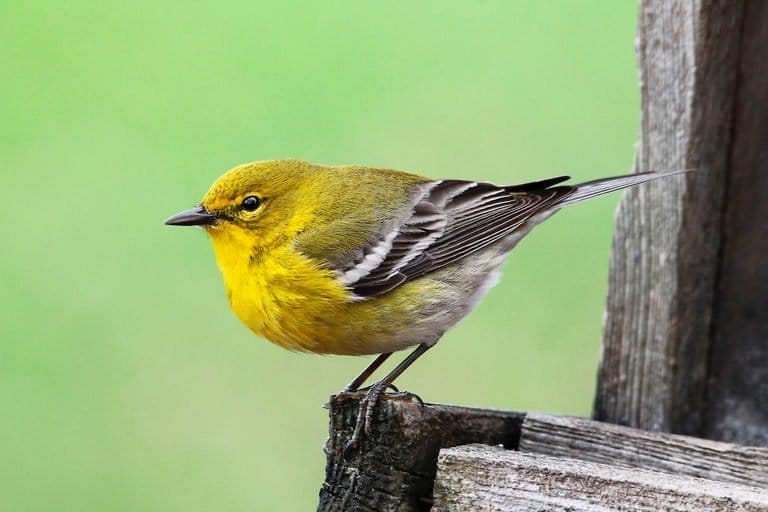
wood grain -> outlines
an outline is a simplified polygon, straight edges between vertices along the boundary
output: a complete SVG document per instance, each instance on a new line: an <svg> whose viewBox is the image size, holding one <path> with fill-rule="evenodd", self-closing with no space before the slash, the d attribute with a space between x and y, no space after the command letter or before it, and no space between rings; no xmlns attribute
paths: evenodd
<svg viewBox="0 0 768 512"><path fill-rule="evenodd" d="M523 423L519 451L530 452L626 467L637 468L754 486L768 489L768 448L751 447L678 435L645 431L578 418L536 414L528 414Z"/></svg>
<svg viewBox="0 0 768 512"><path fill-rule="evenodd" d="M642 122L635 171L698 169L677 181L666 180L628 191L620 205L614 237L602 352L593 416L599 420L651 430L664 431L760 445L768 444L768 345L765 341L768 330L768 263L764 216L768 207L757 197L765 190L767 162L765 156L768 70L763 61L768 49L765 2L713 0L643 0L640 9L637 48L641 80Z"/></svg>
<svg viewBox="0 0 768 512"><path fill-rule="evenodd" d="M438 454L441 448L470 443L482 443L517 448L523 415L519 413L425 404L421 404L407 395L386 395L376 406L372 433L364 437L359 448L343 453L356 422L359 400L364 395L357 393L346 393L331 397L329 405L331 419L329 437L324 448L327 457L326 478L320 491L319 511L417 511L428 510L432 502L432 492Z"/></svg>
<svg viewBox="0 0 768 512"><path fill-rule="evenodd" d="M725 194L719 273L715 297L704 423L701 434L707 437L729 441L768 446L768 200L768 90L768 1L746 1L741 44L739 69L729 166Z"/></svg>
<svg viewBox="0 0 768 512"><path fill-rule="evenodd" d="M642 471L667 474L655 479L676 478L693 478L680 481L708 489L714 486L742 485L768 492L768 448L745 446L665 433L644 431L585 419L538 414L529 414L420 403L408 395L388 395L376 406L372 432L364 438L360 447L344 453L343 449L352 434L361 393L349 393L333 396L329 404L331 424L325 451L327 457L326 478L320 492L319 511L413 511L428 510L432 502L439 455L447 448L476 443L500 446L508 451L517 450L532 457L527 464L532 468L537 456L543 456L545 473L554 479L552 486L561 480L554 471L557 461L565 461L563 468L570 479L588 479L594 477L590 464L608 465L620 472ZM519 473L509 473L496 484L517 493L518 486L529 485L532 490L542 485L542 479L529 481L529 469ZM460 468L466 479L474 481L490 470L483 462L476 467L467 462ZM628 492L638 492L638 483L630 480ZM489 507L496 498L483 493ZM704 502L715 504L721 503L708 495ZM579 476L580 468L588 468L587 472ZM496 490L503 498L507 490ZM586 466L573 465L573 461L579 461ZM611 486L620 486L617 479Z"/></svg>
<svg viewBox="0 0 768 512"><path fill-rule="evenodd" d="M530 454L476 445L458 447L442 451L438 460L437 478L435 483L433 512L496 511L609 511L613 510L632 511L662 510L699 512L710 511L765 511L768 507L768 491L746 486L682 476L676 476L638 469L631 469L569 459Z"/></svg>

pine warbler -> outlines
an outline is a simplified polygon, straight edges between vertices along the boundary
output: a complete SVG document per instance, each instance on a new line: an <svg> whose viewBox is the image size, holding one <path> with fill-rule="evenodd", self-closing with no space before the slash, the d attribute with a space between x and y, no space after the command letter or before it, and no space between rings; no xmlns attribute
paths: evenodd
<svg viewBox="0 0 768 512"><path fill-rule="evenodd" d="M356 433L357 439L381 393L414 361L436 343L445 332L469 313L499 278L499 269L511 249L535 226L565 206L670 174L650 173L608 178L570 186L561 184L567 176L505 187L475 181L435 180L404 172L355 166L327 167L294 160L254 162L234 168L215 182L198 207L169 218L165 224L203 226L211 239L231 307L240 320L256 333L289 350L352 355L380 354L346 389L357 390L391 353L416 345L416 349L380 381L371 386L361 406Z"/></svg>

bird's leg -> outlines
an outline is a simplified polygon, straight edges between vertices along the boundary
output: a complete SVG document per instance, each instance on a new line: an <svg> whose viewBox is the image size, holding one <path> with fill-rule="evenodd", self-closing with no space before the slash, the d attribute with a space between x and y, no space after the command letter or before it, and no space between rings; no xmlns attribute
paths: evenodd
<svg viewBox="0 0 768 512"><path fill-rule="evenodd" d="M433 345L421 344L380 381L370 387L365 397L360 401L358 416L353 434L345 450L357 445L364 430L370 436L370 426L374 408L381 395L392 383L399 376L414 362L429 349Z"/></svg>
<svg viewBox="0 0 768 512"><path fill-rule="evenodd" d="M351 382L342 390L345 392L357 391L362 384L381 366L392 353L383 353L378 356Z"/></svg>

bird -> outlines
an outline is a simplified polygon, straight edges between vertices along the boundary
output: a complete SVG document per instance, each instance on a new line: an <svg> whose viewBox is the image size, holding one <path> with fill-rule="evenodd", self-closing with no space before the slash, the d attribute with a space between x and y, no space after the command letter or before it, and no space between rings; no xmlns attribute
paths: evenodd
<svg viewBox="0 0 768 512"><path fill-rule="evenodd" d="M165 225L202 227L210 237L230 305L236 316L255 333L288 350L324 354L378 356L343 389L347 392L365 391L351 443L356 444L364 430L369 431L374 406L381 396L408 367L438 342L442 335L474 309L499 278L500 269L512 248L536 226L565 207L600 195L683 172L651 172L604 178L572 185L562 184L571 177L563 176L502 187L482 181L431 178L397 170L359 166L323 166L300 160L265 160L237 166L217 179L197 206L166 219ZM361 387L391 354L409 348L413 350L382 379L362 391Z"/></svg>

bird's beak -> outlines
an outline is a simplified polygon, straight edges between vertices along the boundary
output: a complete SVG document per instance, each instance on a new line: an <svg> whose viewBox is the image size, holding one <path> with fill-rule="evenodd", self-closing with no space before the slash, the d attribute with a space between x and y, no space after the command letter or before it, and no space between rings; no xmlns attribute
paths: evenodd
<svg viewBox="0 0 768 512"><path fill-rule="evenodd" d="M204 207L200 206L195 208L179 213L169 218L165 221L165 225L192 226L207 226L216 224L218 218L213 214L209 213Z"/></svg>

